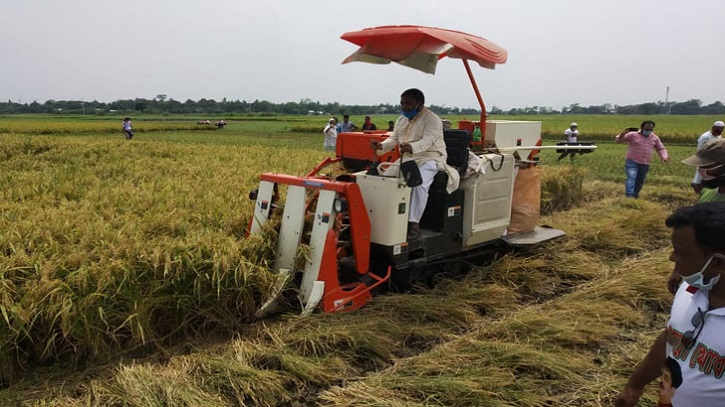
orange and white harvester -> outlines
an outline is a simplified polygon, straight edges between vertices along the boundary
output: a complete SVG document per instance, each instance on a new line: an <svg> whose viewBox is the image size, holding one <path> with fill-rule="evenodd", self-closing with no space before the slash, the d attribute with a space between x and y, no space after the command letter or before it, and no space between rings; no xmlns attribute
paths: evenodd
<svg viewBox="0 0 725 407"><path fill-rule="evenodd" d="M258 233L272 217L280 217L276 257L273 268L280 276L274 295L260 308L260 315L269 310L284 287L291 283L296 285L304 314L319 308L326 313L356 310L372 300L374 290L388 286L405 287L459 270L468 258L489 254L510 246L537 244L563 235L563 231L537 226L527 233L508 234L517 168L536 165L538 151L550 147L541 145L541 122L487 120L484 104L469 66L469 59L488 69L506 61L507 55L504 49L483 38L455 31L420 26L385 26L345 34L341 37L361 47L343 62L398 63L433 74L437 60L445 57L462 59L481 107L481 143L472 138L472 122L459 123L459 129L444 131L449 164L464 173L469 165L469 152L473 150L478 164L472 175L461 178L459 189L450 194L446 192L447 173L439 172L431 186L426 209L420 224L422 232L417 239L407 240L407 229L411 190L402 178L381 176L375 168L393 161L400 155L395 151L378 158L370 148L370 140L383 141L389 134L385 131L370 131L338 134L336 158L327 158L305 176L266 173L261 175L259 188L249 195L255 201L254 214L249 226L249 233ZM300 244L305 244L310 248L304 267L296 270L295 261ZM592 151L596 146L551 146L559 152L583 153ZM333 179L322 172L331 165L343 165L348 171ZM286 199L283 205L280 201L281 188L286 187Z"/></svg>

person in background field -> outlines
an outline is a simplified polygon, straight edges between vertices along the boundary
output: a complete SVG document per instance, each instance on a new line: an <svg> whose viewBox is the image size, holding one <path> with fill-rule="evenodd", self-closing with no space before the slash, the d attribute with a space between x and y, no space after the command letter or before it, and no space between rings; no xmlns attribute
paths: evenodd
<svg viewBox="0 0 725 407"><path fill-rule="evenodd" d="M578 142L578 137L579 133L578 128L578 124L576 123L571 123L569 128L565 130L564 134L567 138L567 142Z"/></svg>
<svg viewBox="0 0 725 407"><path fill-rule="evenodd" d="M371 122L371 120L370 116L365 116L364 123L362 127L363 132L364 131L367 130L377 130L377 128L375 124Z"/></svg>
<svg viewBox="0 0 725 407"><path fill-rule="evenodd" d="M579 131L578 130L578 123L572 122L569 128L564 131L564 134L568 143L574 143L578 142ZM571 162L574 163L576 154L568 154ZM567 154L560 156L559 160L560 160Z"/></svg>
<svg viewBox="0 0 725 407"><path fill-rule="evenodd" d="M700 180L700 192L698 202L700 203L718 201L725 201L725 139L719 138L712 139L714 140L707 141L700 147L695 154L681 161L685 164L697 167L697 174Z"/></svg>
<svg viewBox="0 0 725 407"><path fill-rule="evenodd" d="M125 134L125 139L130 140L133 138L134 134L132 129L132 125L130 117L125 117L122 122L122 127Z"/></svg>
<svg viewBox="0 0 725 407"><path fill-rule="evenodd" d="M699 150L702 146L702 145L711 140L720 139L724 128L725 130L725 122L721 121L715 121L711 129L711 130L704 133L697 139L697 149ZM695 171L694 180L693 178L692 186L693 190L699 195L702 189L702 179L699 173L699 171Z"/></svg>
<svg viewBox="0 0 725 407"><path fill-rule="evenodd" d="M339 123L337 128L338 132L339 133L356 131L358 128L354 123L349 120L349 115L343 115L343 122Z"/></svg>
<svg viewBox="0 0 725 407"><path fill-rule="evenodd" d="M341 122L340 121L337 116L332 116L332 119L334 119L336 124L336 133L338 134L342 132Z"/></svg>
<svg viewBox="0 0 725 407"><path fill-rule="evenodd" d="M394 122L392 121L388 121L388 127L387 131L394 131Z"/></svg>
<svg viewBox="0 0 725 407"><path fill-rule="evenodd" d="M675 272L682 276L684 283L678 288L673 301L667 326L660 334L645 357L636 368L614 402L616 407L627 407L637 405L645 386L662 375L662 390L670 383L674 389L666 392L666 396L671 396L671 405L677 407L721 407L725 398L725 381L722 377L722 365L725 352L725 297L725 282L720 281L725 270L725 202L710 202L680 208L666 219L666 225L672 229L671 240L673 249L670 256ZM676 367L670 364L676 362Z"/></svg>
<svg viewBox="0 0 725 407"><path fill-rule="evenodd" d="M625 142L629 144L626 156L625 165L626 178L625 187L627 197L638 198L646 179L653 150L656 150L663 162L669 162L668 152L658 136L653 131L655 124L652 120L646 120L641 123L640 130L629 128L623 131L615 137L615 142L620 143Z"/></svg>
<svg viewBox="0 0 725 407"><path fill-rule="evenodd" d="M324 143L323 143L325 150L336 150L337 130L337 122L335 118L330 118L327 125L323 128L324 139Z"/></svg>
<svg viewBox="0 0 725 407"><path fill-rule="evenodd" d="M400 101L402 114L397 120L393 134L382 142L372 141L371 148L381 155L392 150L399 145L401 156L399 162L414 160L419 168L423 181L421 185L412 188L409 216L408 235L408 240L418 238L420 234L419 222L422 217L427 202L429 189L434 177L439 170L446 171L449 177L447 188L448 194L458 188L459 178L458 172L446 164L447 154L443 134L441 118L424 106L425 100L423 92L414 88L405 91L401 94Z"/></svg>

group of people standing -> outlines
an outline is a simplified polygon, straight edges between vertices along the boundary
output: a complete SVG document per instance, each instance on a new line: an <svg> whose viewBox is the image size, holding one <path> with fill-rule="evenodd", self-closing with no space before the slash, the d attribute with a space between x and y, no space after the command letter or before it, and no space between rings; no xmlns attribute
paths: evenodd
<svg viewBox="0 0 725 407"><path fill-rule="evenodd" d="M714 122L712 128L698 137L696 154L682 161L685 164L697 167L691 188L699 195L699 202L725 201L725 140L721 139L725 124L722 120ZM629 144L625 161L626 179L625 188L627 197L637 198L646 179L652 152L656 151L663 162L669 162L669 155L660 138L653 132L655 124L652 120L642 121L640 129L628 128L615 137L615 141L620 143L625 142Z"/></svg>
<svg viewBox="0 0 725 407"><path fill-rule="evenodd" d="M710 407L725 405L725 383L722 378L725 371L725 306L725 283L720 282L725 270L725 140L721 138L725 123L719 120L714 122L712 128L700 136L696 153L681 162L696 167L692 188L699 195L698 204L680 208L666 219L666 225L672 229L671 241L673 249L669 259L675 264L666 286L674 297L667 325L660 334L645 357L635 369L624 388L616 398L615 407L636 406L646 385L658 379L660 392L658 407L687 406ZM616 141L629 143L625 167L627 171L626 196L637 197L645 179L652 150L656 150L662 160L667 162L669 157L661 141L653 132L654 122L645 120L639 129L627 129L616 136Z"/></svg>
<svg viewBox="0 0 725 407"><path fill-rule="evenodd" d="M339 133L355 131L359 128L354 122L350 121L349 115L343 115L343 122L338 122L337 118L335 117L330 118L323 130L324 138L324 143L323 143L325 150L335 150L337 140L337 136ZM365 118L369 120L369 116Z"/></svg>
<svg viewBox="0 0 725 407"><path fill-rule="evenodd" d="M133 139L134 135L132 122L130 117L125 117L122 121L122 129L124 133L125 139L129 140ZM224 128L228 124L223 118L214 123L217 128L220 129ZM202 120L197 122L197 124L201 124L205 125L207 124L211 124L211 120Z"/></svg>
<svg viewBox="0 0 725 407"><path fill-rule="evenodd" d="M628 147L625 159L625 172L626 176L625 185L625 193L627 197L634 198L638 198L641 190L644 185L649 168L653 151L657 152L661 159L665 162L669 161L668 153L661 140L654 132L655 122L650 120L646 120L641 123L639 128L631 127L624 130L615 136L615 142L620 143L628 143ZM574 122L564 131L564 135L569 143L577 143L579 136L578 124Z"/></svg>
<svg viewBox="0 0 725 407"><path fill-rule="evenodd" d="M353 132L359 129L357 125L354 122L350 121L349 115L343 115L343 122L338 122L337 117L331 117L323 129L324 139L323 143L325 150L335 150L337 135L344 132ZM371 116L365 116L361 131L367 131L378 130L377 126L372 121ZM394 131L394 122L389 120L387 131Z"/></svg>
<svg viewBox="0 0 725 407"><path fill-rule="evenodd" d="M714 122L712 128L698 137L696 154L682 161L682 163L696 167L695 175L691 185L693 189L699 196L698 202L725 201L725 142L722 138L725 122L719 120ZM654 132L655 122L651 120L646 120L641 123L639 128L631 127L625 129L615 136L615 142L629 144L625 158L625 196L632 198L638 198L647 177L653 152L656 152L663 162L669 162L669 154L661 140ZM571 123L570 127L565 130L564 134L568 142L577 142L579 136L578 123Z"/></svg>

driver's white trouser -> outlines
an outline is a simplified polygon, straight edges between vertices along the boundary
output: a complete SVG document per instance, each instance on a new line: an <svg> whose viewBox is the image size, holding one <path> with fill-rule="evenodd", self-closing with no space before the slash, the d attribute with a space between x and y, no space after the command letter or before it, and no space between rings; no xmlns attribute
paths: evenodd
<svg viewBox="0 0 725 407"><path fill-rule="evenodd" d="M438 172L436 162L433 160L429 160L419 167L422 180L422 184L416 187L412 188L409 215L409 222L419 223L423 215L429 195L429 189L437 172Z"/></svg>

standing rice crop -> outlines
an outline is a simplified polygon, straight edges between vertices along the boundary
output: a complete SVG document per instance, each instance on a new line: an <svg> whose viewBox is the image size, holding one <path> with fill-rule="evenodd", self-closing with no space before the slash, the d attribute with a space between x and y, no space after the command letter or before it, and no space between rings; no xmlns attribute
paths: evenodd
<svg viewBox="0 0 725 407"><path fill-rule="evenodd" d="M166 346L180 339L218 331L232 331L250 318L272 281L269 267L275 235L268 233L245 240L244 233L252 206L246 194L256 183L258 174L269 169L264 148L231 148L150 142L130 144L121 140L85 140L69 138L6 136L0 151L2 189L0 193L0 329L0 382L6 382L22 367L31 362L62 359L78 362L101 358L116 350ZM279 170L301 172L309 157L295 161L293 152Z"/></svg>

